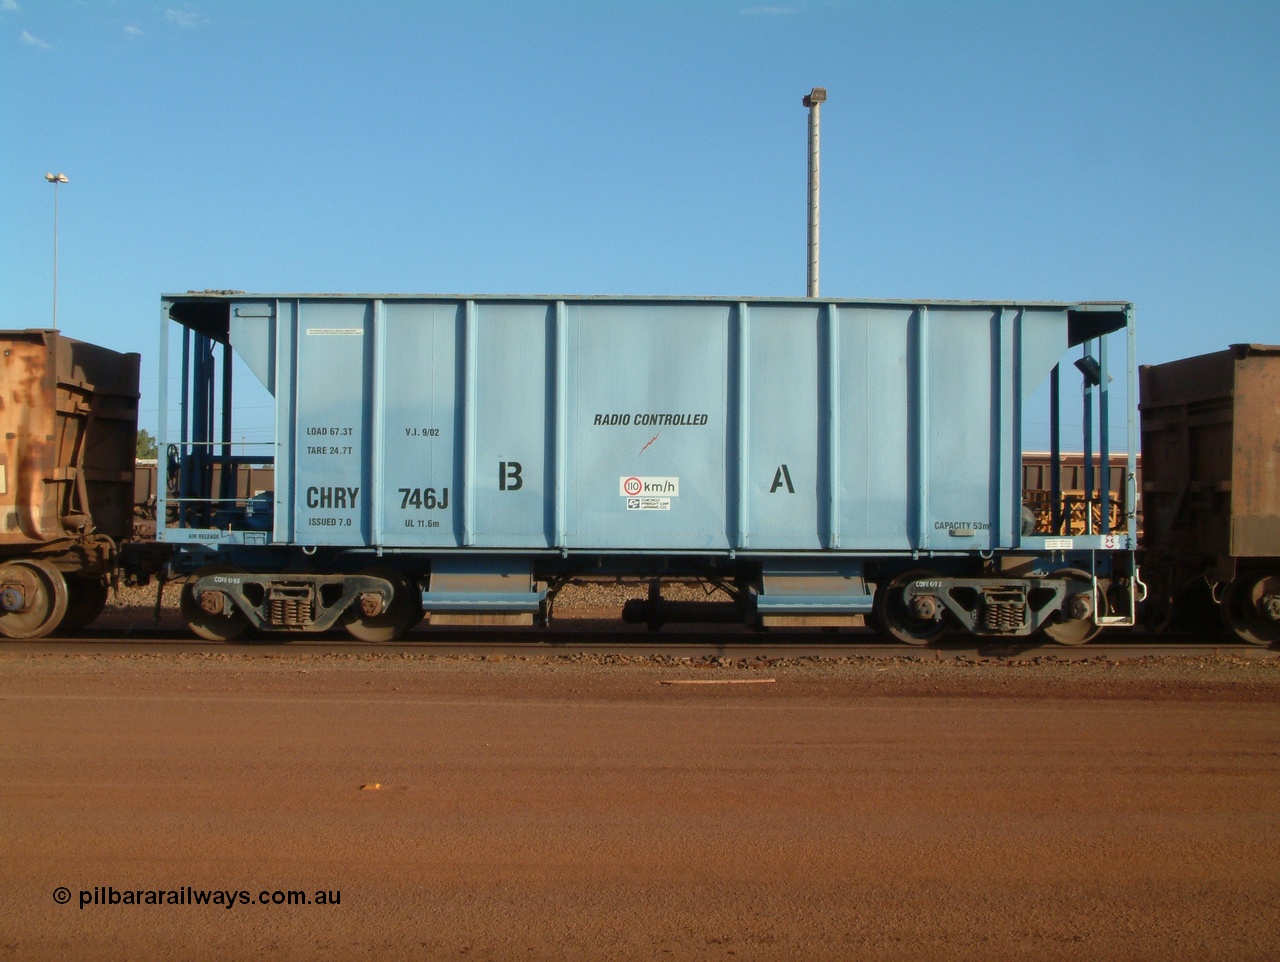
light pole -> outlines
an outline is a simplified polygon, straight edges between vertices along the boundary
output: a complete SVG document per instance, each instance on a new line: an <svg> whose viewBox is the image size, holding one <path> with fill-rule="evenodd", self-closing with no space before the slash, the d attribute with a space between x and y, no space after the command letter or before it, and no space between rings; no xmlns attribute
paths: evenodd
<svg viewBox="0 0 1280 962"><path fill-rule="evenodd" d="M54 223L53 298L53 329L57 331L57 300L58 278L58 189L60 184L68 183L68 177L63 173L46 173L45 179L54 185L55 199Z"/></svg>
<svg viewBox="0 0 1280 962"><path fill-rule="evenodd" d="M820 132L820 106L827 98L827 90L822 87L814 87L809 94L804 96L802 102L809 112L808 218L808 262L806 296L813 298L819 296L819 172Z"/></svg>

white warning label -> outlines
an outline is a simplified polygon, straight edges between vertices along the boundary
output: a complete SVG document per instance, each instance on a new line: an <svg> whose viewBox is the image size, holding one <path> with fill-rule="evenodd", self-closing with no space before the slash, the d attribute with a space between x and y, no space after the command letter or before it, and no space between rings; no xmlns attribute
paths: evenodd
<svg viewBox="0 0 1280 962"><path fill-rule="evenodd" d="M620 477L619 495L626 497L633 498L637 496L674 497L679 495L679 477L640 477L633 476L629 477Z"/></svg>

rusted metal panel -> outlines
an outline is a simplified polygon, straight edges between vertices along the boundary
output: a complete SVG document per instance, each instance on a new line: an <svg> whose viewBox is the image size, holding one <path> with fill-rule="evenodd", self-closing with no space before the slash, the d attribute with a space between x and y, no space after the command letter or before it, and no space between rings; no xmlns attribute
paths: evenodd
<svg viewBox="0 0 1280 962"><path fill-rule="evenodd" d="M4 443L0 451L0 544L7 546L37 544L67 536L58 516L55 487L44 483L57 467L57 439L54 397L55 360L50 331L6 332L0 350L0 424Z"/></svg>
<svg viewBox="0 0 1280 962"><path fill-rule="evenodd" d="M1206 557L1266 557L1280 554L1280 347L1237 345L1228 350L1140 369L1143 453L1144 538L1147 547Z"/></svg>
<svg viewBox="0 0 1280 962"><path fill-rule="evenodd" d="M0 331L0 550L10 555L38 547L66 547L104 536L116 542L131 535L133 510L133 464L136 448L139 355L116 352L65 337L52 330Z"/></svg>
<svg viewBox="0 0 1280 962"><path fill-rule="evenodd" d="M1280 347L1242 345L1234 348L1235 408L1231 488L1232 510L1232 555L1239 557L1280 556Z"/></svg>

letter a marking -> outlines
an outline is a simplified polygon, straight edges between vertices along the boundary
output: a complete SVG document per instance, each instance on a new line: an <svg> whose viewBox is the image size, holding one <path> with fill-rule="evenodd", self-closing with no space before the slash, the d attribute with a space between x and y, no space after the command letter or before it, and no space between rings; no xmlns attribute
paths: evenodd
<svg viewBox="0 0 1280 962"><path fill-rule="evenodd" d="M779 488L785 485L787 493L794 494L795 490L789 473L788 466L784 463L779 466L775 475L770 491L771 494L777 492Z"/></svg>

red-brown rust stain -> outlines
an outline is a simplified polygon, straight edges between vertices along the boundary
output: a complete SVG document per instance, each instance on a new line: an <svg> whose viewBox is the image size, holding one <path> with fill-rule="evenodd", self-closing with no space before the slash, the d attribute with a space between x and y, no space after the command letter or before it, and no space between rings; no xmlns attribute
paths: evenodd
<svg viewBox="0 0 1280 962"><path fill-rule="evenodd" d="M5 390L0 391L0 397L13 403L0 429L0 442L13 469L9 491L1 496L6 513L17 512L19 529L0 531L0 540L7 543L48 540L61 534L60 525L53 531L45 531L45 474L52 469L51 459L54 412L44 390L49 356L45 341L36 342L12 341L0 355Z"/></svg>

